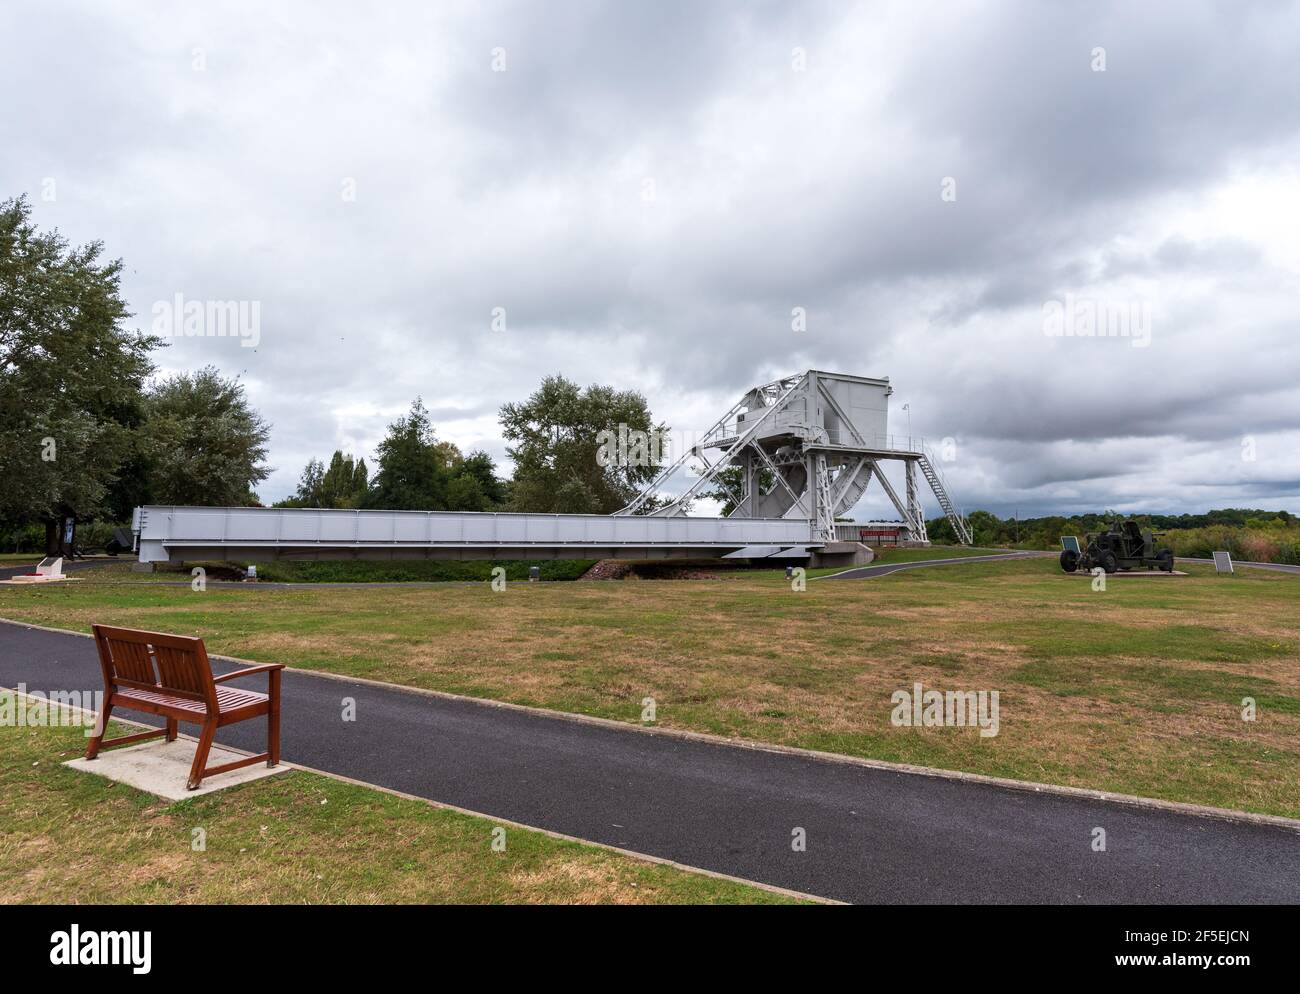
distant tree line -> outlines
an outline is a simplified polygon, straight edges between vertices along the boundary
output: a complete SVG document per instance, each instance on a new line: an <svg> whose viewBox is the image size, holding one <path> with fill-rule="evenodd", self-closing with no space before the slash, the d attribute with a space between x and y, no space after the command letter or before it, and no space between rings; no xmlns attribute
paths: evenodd
<svg viewBox="0 0 1300 994"><path fill-rule="evenodd" d="M612 513L629 503L658 472L654 466L605 463L597 457L601 430L664 431L654 424L643 395L593 384L585 389L559 375L546 377L536 391L523 402L504 404L499 414L514 472L509 480L500 478L490 454L476 449L465 456L454 443L439 439L423 401L417 397L409 412L390 425L376 452L376 474L368 480L365 460L336 450L328 464L312 458L304 469L295 495L275 506L296 507L474 511L505 510L542 513Z"/></svg>
<svg viewBox="0 0 1300 994"><path fill-rule="evenodd" d="M1059 549L1062 535L1082 536L1104 530L1116 519L1135 520L1143 527L1167 533L1165 541L1180 556L1205 556L1216 549L1229 551L1242 558L1276 562L1300 562L1300 521L1290 511L1228 508L1197 514L1172 515L1107 511L1067 516L1049 516L1034 518L1000 518L987 511L974 511L968 517L975 545L982 547L1000 547L1034 549ZM927 531L932 542L952 543L957 541L950 524L944 516L927 521Z"/></svg>
<svg viewBox="0 0 1300 994"><path fill-rule="evenodd" d="M279 507L340 508L379 508L405 510L485 511L502 506L506 500L506 483L497 476L495 464L486 452L474 451L465 457L454 443L437 439L426 408L418 397L409 413L391 424L377 451L377 473L369 480L365 460L336 449L327 466L319 460L308 461L294 496L275 505Z"/></svg>

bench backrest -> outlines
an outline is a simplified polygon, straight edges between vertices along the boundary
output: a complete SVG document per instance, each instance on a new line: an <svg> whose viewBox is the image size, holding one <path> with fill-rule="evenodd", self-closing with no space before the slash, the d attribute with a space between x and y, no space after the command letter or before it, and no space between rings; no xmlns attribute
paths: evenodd
<svg viewBox="0 0 1300 994"><path fill-rule="evenodd" d="M210 664L202 639L198 638L107 626L97 624L92 626L107 690L118 687L153 690L206 703L211 711L216 709L216 691Z"/></svg>

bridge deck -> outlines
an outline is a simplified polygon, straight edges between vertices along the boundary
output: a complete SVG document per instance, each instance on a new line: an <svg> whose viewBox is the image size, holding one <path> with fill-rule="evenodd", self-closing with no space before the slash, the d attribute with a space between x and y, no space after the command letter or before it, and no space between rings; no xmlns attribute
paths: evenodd
<svg viewBox="0 0 1300 994"><path fill-rule="evenodd" d="M428 511L337 510L282 508L213 508L148 505L137 509L134 522L141 562L217 559L243 560L369 558L541 559L556 558L675 558L720 556L747 546L809 546L812 528L806 519L764 519L493 513Z"/></svg>

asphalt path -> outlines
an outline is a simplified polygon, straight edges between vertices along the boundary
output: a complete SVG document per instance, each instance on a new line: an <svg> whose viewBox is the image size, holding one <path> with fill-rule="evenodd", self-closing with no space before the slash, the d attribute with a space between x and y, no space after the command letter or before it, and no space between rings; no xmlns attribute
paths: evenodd
<svg viewBox="0 0 1300 994"><path fill-rule="evenodd" d="M890 563L852 568L839 573L823 575L813 579L832 580L867 579L907 570L946 565L953 565L1044 557L1054 554L1032 551L1018 551L1009 553L978 556L957 557Z"/></svg>
<svg viewBox="0 0 1300 994"><path fill-rule="evenodd" d="M1287 564L1267 563L1243 561L1233 561L1233 567L1244 567L1296 574L1300 574L1300 566ZM1207 565L1214 565L1212 560L1178 557L1177 562L1196 563Z"/></svg>
<svg viewBox="0 0 1300 994"><path fill-rule="evenodd" d="M62 567L65 574L102 565L113 562L130 561L128 560L116 560L108 558L94 558L96 559L74 560L65 559ZM35 556L32 562L18 565L12 565L0 567L0 579L10 579L18 575L34 574L37 563L44 557Z"/></svg>
<svg viewBox="0 0 1300 994"><path fill-rule="evenodd" d="M1031 558L1056 558L1058 553L1043 551L1018 551L984 556L955 557L907 562L889 563L853 568L834 574L823 575L814 579L830 580L867 579L886 575L905 570L941 566ZM1241 561L1234 561L1234 567L1243 567L1295 574L1300 574L1300 566L1295 565ZM1175 562L1205 565L1213 565L1213 560L1184 557L1178 557Z"/></svg>
<svg viewBox="0 0 1300 994"><path fill-rule="evenodd" d="M1300 834L1290 827L1219 819L1163 809L905 772L667 735L292 671L283 680L283 755L286 760L512 821L828 898L861 903L1294 903L1300 901ZM0 685L36 691L100 689L101 679L91 639L3 622L0 626ZM260 752L264 726L254 720L220 730L217 742ZM356 721L342 721L345 698L354 698ZM1093 851L1097 828L1105 830L1106 851ZM256 675L240 685L261 690L265 677ZM213 660L221 673L239 666Z"/></svg>

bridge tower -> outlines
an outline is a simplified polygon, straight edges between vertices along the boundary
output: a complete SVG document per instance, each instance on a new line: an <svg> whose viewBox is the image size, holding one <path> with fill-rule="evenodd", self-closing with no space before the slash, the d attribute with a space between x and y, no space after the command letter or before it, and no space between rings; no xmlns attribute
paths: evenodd
<svg viewBox="0 0 1300 994"><path fill-rule="evenodd" d="M671 477L693 460L704 467L695 481L670 503L649 513L655 516L684 516L691 499L713 484L729 492L733 508L727 517L808 519L812 541L831 542L836 540L835 520L855 507L874 477L878 481L905 524L913 541L928 542L916 474L919 469L962 544L971 544L970 526L955 504L924 439L888 433L888 397L893 393L888 378L873 378L812 370L749 389L701 438L664 469L651 485L617 515L637 514ZM879 465L888 459L905 462L905 499L901 499ZM723 473L734 466L739 472Z"/></svg>

